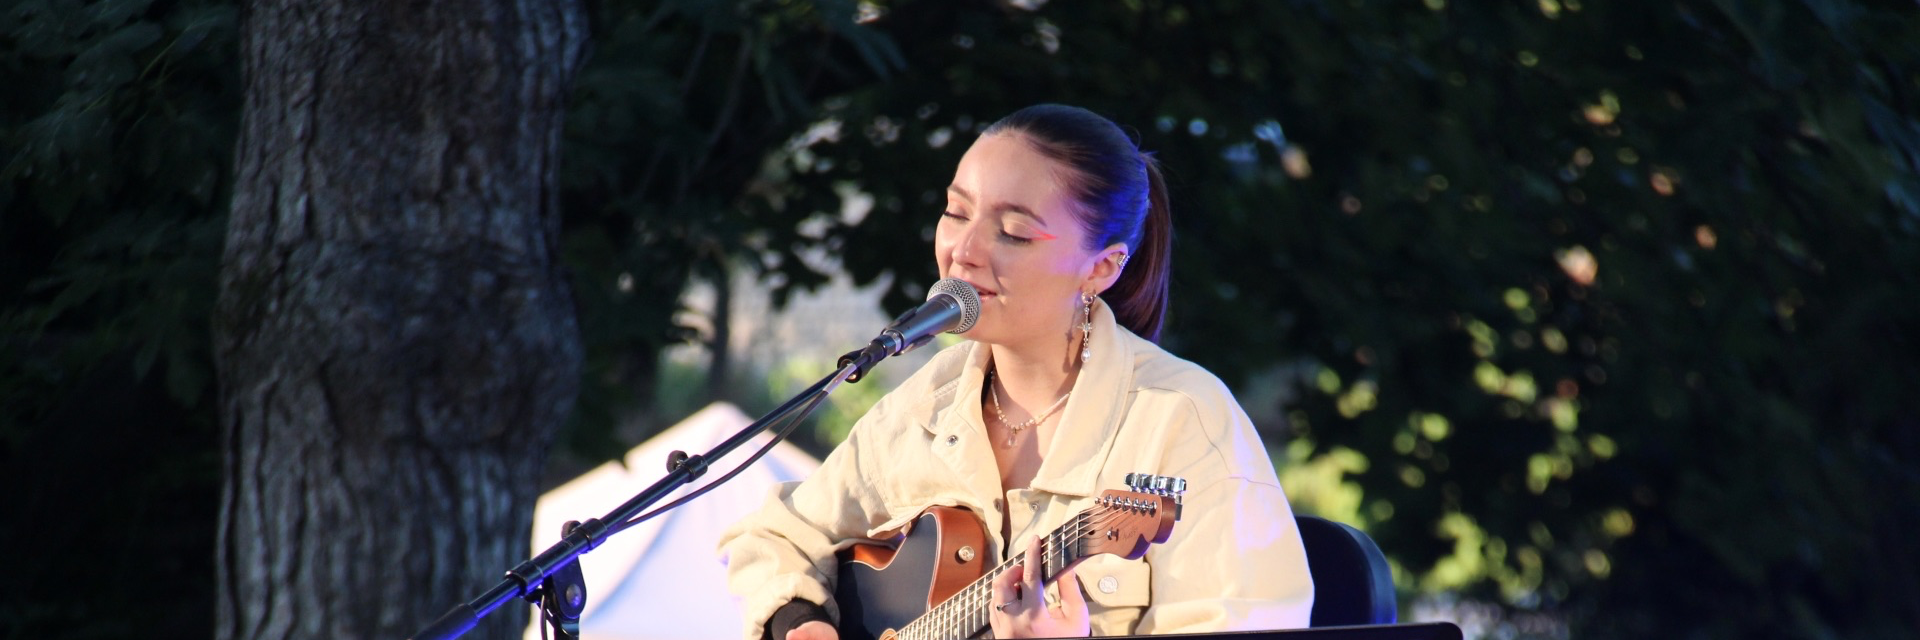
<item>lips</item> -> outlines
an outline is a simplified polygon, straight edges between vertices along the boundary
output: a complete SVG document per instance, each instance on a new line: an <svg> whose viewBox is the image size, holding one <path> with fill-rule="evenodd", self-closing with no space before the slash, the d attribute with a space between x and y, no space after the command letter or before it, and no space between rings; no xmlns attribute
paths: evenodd
<svg viewBox="0 0 1920 640"><path fill-rule="evenodd" d="M965 281L975 289L979 297L984 298L996 295L998 293L971 281Z"/></svg>

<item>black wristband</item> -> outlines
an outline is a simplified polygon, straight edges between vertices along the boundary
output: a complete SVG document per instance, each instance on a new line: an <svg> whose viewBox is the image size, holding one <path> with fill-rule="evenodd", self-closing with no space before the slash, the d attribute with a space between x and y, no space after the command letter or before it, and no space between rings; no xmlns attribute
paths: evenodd
<svg viewBox="0 0 1920 640"><path fill-rule="evenodd" d="M807 622L818 620L831 624L831 620L822 606L804 599L794 599L781 606L771 617L766 625L767 633L765 640L784 640L787 632Z"/></svg>

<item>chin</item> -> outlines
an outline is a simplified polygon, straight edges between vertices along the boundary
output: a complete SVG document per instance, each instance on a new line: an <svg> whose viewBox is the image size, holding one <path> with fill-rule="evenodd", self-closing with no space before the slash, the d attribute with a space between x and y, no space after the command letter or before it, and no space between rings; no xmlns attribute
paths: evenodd
<svg viewBox="0 0 1920 640"><path fill-rule="evenodd" d="M967 340L984 344L998 344L992 328L980 325L977 325L966 333L956 334Z"/></svg>

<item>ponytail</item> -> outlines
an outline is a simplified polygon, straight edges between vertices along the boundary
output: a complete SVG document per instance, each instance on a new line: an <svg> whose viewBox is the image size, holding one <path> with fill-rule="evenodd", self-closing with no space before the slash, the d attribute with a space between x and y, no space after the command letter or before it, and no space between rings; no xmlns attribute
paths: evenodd
<svg viewBox="0 0 1920 640"><path fill-rule="evenodd" d="M1164 325L1169 299L1172 235L1170 209L1165 182L1159 164L1151 155L1143 153L1139 155L1146 169L1149 185L1149 207L1126 266L1117 282L1101 296L1112 309L1117 322L1142 338L1157 343Z"/></svg>

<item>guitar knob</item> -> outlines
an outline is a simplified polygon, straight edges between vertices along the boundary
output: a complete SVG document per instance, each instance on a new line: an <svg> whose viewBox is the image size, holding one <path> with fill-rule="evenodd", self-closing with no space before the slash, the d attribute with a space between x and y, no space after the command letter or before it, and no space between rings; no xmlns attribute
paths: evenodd
<svg viewBox="0 0 1920 640"><path fill-rule="evenodd" d="M971 546L963 546L957 550L956 555L957 559L962 563L970 562L976 557L976 553Z"/></svg>

